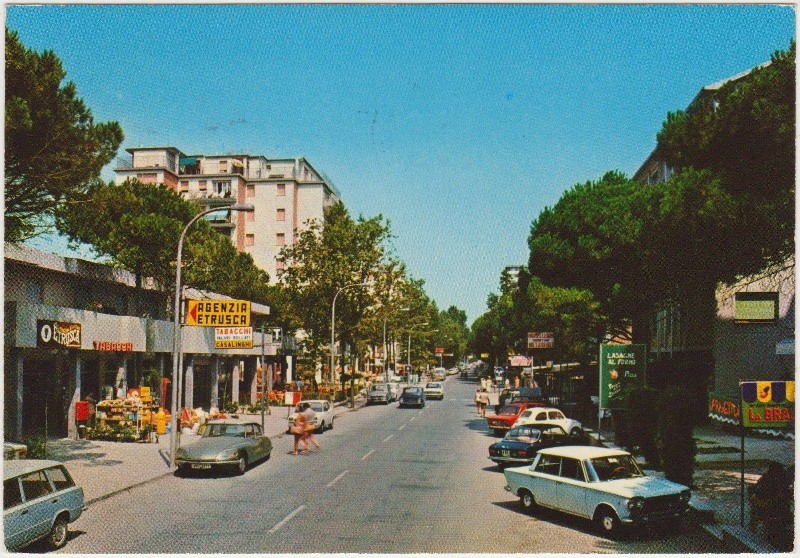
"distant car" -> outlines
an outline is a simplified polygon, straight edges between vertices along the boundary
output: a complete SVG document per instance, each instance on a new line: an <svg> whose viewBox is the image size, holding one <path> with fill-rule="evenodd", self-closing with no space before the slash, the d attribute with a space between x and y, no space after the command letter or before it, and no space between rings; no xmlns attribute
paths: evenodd
<svg viewBox="0 0 800 558"><path fill-rule="evenodd" d="M290 414L288 418L287 433L289 428L293 423L298 413L300 413L304 403L308 403L313 411L315 412L315 416L312 422L316 431L322 432L328 429L332 429L334 425L334 408L330 401L326 400L302 400L295 408L294 412Z"/></svg>
<svg viewBox="0 0 800 558"><path fill-rule="evenodd" d="M434 399L443 400L444 392L442 383L438 382L428 382L424 388L424 391L426 399Z"/></svg>
<svg viewBox="0 0 800 558"><path fill-rule="evenodd" d="M522 508L530 512L537 506L550 508L593 520L604 534L614 536L624 525L673 522L678 530L685 520L691 495L688 487L661 478L645 476L630 453L609 448L582 446L566 446L539 450L531 466L507 468L503 471L507 482L506 490L519 497Z"/></svg>
<svg viewBox="0 0 800 558"><path fill-rule="evenodd" d="M386 404L390 403L393 398L389 388L386 383L377 383L372 385L368 393L367 400L367 405L374 403L381 403Z"/></svg>
<svg viewBox="0 0 800 558"><path fill-rule="evenodd" d="M84 509L84 494L81 487L76 486L64 465L58 461L16 459L3 462L4 486L3 490L4 506L4 540L7 550L15 550L26 546L38 540L44 539L53 550L63 547L69 538L68 524L78 519Z"/></svg>
<svg viewBox="0 0 800 558"><path fill-rule="evenodd" d="M423 388L419 386L411 386L404 388L399 400L399 408L414 406L424 408L426 399Z"/></svg>
<svg viewBox="0 0 800 558"><path fill-rule="evenodd" d="M447 372L445 368L441 367L435 367L433 371L432 377L434 381L444 381L447 377Z"/></svg>
<svg viewBox="0 0 800 558"><path fill-rule="evenodd" d="M563 412L555 408L534 408L527 409L521 413L513 426L530 425L541 423L552 423L559 424L571 437L578 437L584 432L580 422L566 417Z"/></svg>
<svg viewBox="0 0 800 558"><path fill-rule="evenodd" d="M513 426L505 435L503 439L489 446L489 459L498 464L501 468L505 465L531 463L539 450L545 448L576 444L575 438L569 436L565 430L558 424L549 423L541 423L533 425Z"/></svg>
<svg viewBox="0 0 800 558"><path fill-rule="evenodd" d="M495 434L502 434L509 430L523 412L529 407L541 405L537 403L523 402L512 402L503 406L498 414L487 417L488 426L493 430Z"/></svg>
<svg viewBox="0 0 800 558"><path fill-rule="evenodd" d="M458 367L453 367L447 370L447 375L449 376L458 374L460 371Z"/></svg>
<svg viewBox="0 0 800 558"><path fill-rule="evenodd" d="M390 393L392 397L392 401L396 401L399 397L400 393L400 387L399 383L395 381L392 381L387 384L389 388Z"/></svg>
<svg viewBox="0 0 800 558"><path fill-rule="evenodd" d="M269 459L272 449L271 440L263 433L260 423L237 419L221 419L207 422L201 430L201 439L178 448L176 453L177 473L182 474L192 470L207 470L223 468L232 469L242 475L249 465L263 459Z"/></svg>

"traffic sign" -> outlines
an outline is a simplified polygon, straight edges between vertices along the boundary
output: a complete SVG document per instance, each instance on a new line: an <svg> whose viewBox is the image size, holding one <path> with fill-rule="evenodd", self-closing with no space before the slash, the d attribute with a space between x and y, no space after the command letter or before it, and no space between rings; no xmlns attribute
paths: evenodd
<svg viewBox="0 0 800 558"><path fill-rule="evenodd" d="M240 326L244 327L250 325L250 313L251 305L250 301L234 300L187 300L187 304L185 325L192 326L218 327L225 326Z"/></svg>

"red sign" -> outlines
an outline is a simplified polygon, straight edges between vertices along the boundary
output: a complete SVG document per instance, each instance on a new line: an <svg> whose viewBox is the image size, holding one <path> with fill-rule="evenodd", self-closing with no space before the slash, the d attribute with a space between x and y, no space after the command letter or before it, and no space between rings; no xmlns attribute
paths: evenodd
<svg viewBox="0 0 800 558"><path fill-rule="evenodd" d="M441 347L436 347L435 350L435 354L437 355L441 355L444 353L444 349Z"/></svg>
<svg viewBox="0 0 800 558"><path fill-rule="evenodd" d="M100 341L93 341L94 350L103 351L126 352L133 352L133 342L122 342Z"/></svg>
<svg viewBox="0 0 800 558"><path fill-rule="evenodd" d="M528 348L552 348L554 345L554 334L551 332L528 332Z"/></svg>

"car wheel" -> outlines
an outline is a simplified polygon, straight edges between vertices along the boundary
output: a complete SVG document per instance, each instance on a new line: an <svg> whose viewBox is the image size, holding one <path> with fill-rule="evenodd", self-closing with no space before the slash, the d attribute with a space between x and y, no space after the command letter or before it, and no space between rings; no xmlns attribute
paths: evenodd
<svg viewBox="0 0 800 558"><path fill-rule="evenodd" d="M239 459L236 466L236 470L237 474L242 475L244 474L247 468L247 459L245 455L242 455Z"/></svg>
<svg viewBox="0 0 800 558"><path fill-rule="evenodd" d="M577 438L581 436L582 432L582 430L578 427L573 427L570 431L569 436L573 438Z"/></svg>
<svg viewBox="0 0 800 558"><path fill-rule="evenodd" d="M527 490L522 490L519 495L520 497L520 504L523 510L529 513L533 512L537 506L534 498L531 492Z"/></svg>
<svg viewBox="0 0 800 558"><path fill-rule="evenodd" d="M334 421L333 418L328 426L328 429L331 430L334 428Z"/></svg>
<svg viewBox="0 0 800 558"><path fill-rule="evenodd" d="M54 549L60 549L66 544L68 537L68 515L64 514L60 514L56 519L47 537L47 542L50 547Z"/></svg>
<svg viewBox="0 0 800 558"><path fill-rule="evenodd" d="M611 509L605 506L603 506L596 511L595 520L600 531L606 536L613 537L617 535L620 527L620 522L615 512Z"/></svg>

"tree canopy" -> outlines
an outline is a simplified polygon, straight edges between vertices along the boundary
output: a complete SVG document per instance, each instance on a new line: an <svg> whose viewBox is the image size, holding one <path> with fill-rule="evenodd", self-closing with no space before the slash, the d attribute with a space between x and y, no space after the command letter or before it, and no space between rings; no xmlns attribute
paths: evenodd
<svg viewBox="0 0 800 558"><path fill-rule="evenodd" d="M76 85L71 82L61 85L67 75L60 60L51 50L40 53L27 49L19 40L17 33L6 29L5 100L5 241L19 242L36 236L49 227L50 218L58 207L86 189L87 185L100 174L102 167L111 161L123 139L123 132L117 122L95 123L91 112L77 95Z"/></svg>

